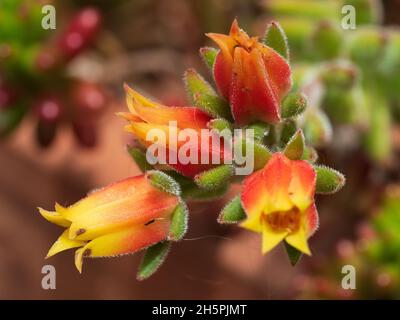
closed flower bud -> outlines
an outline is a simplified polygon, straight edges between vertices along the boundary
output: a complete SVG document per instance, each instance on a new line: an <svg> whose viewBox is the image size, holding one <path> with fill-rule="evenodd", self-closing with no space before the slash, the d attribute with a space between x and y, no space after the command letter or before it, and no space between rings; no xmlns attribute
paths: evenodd
<svg viewBox="0 0 400 320"><path fill-rule="evenodd" d="M206 34L221 47L214 64L213 71L214 78L221 95L229 101L234 119L239 124L247 124L259 120L271 123L277 123L280 119L280 105L281 101L291 88L292 82L290 66L284 57L271 48L258 41L258 37L249 37L244 31L240 29L236 19L232 24L229 35L212 33Z"/></svg>

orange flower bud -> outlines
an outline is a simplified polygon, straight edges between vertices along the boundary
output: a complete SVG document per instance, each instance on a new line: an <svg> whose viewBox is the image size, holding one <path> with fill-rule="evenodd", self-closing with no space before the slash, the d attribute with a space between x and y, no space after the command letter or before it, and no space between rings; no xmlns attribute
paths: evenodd
<svg viewBox="0 0 400 320"><path fill-rule="evenodd" d="M224 156L224 145L222 140L211 132L209 137L202 137L201 132L202 128L208 130L208 126L212 117L202 110L193 106L181 107L165 106L147 99L136 91L125 85L127 97L127 102L130 113L119 113L118 115L131 122L126 128L128 132L133 133L146 148L156 144L158 150L163 150L166 157L166 164L187 177L193 177L197 174L213 167L212 159L218 159L219 164L223 162ZM188 150L195 150L195 158L199 161L186 163L185 164L179 156L179 154L184 148ZM152 130L156 130L152 132L162 133L162 138L150 140L148 138ZM188 134L187 139L179 140L178 138L183 131ZM215 146L212 141L219 140L220 144ZM170 122L175 122L176 126L172 126ZM200 161L205 158L209 161ZM192 142L194 147L190 148Z"/></svg>
<svg viewBox="0 0 400 320"><path fill-rule="evenodd" d="M212 33L206 34L221 48L216 58L213 71L214 78L221 95L229 101L235 121L240 124L247 124L254 121L261 120L270 123L277 123L280 119L280 104L282 99L289 91L292 85L291 71L288 62L278 53L273 49L258 41L258 37L249 37L246 32L239 28L237 20L233 20L229 35Z"/></svg>

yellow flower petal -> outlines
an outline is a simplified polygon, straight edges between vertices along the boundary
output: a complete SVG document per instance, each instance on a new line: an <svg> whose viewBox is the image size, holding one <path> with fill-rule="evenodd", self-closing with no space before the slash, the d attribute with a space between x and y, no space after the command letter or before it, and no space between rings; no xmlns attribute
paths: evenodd
<svg viewBox="0 0 400 320"><path fill-rule="evenodd" d="M71 223L72 222L68 220L63 217L57 210L57 204L56 207L56 211L50 211L43 209L39 207L38 209L40 213L44 218L50 222L63 227L69 227Z"/></svg>
<svg viewBox="0 0 400 320"><path fill-rule="evenodd" d="M153 101L145 97L138 92L131 88L126 84L124 84L124 88L126 93L126 99L128 106L129 110L136 115L135 106L138 103L144 105L142 106L150 107L154 107L161 106L160 104Z"/></svg>
<svg viewBox="0 0 400 320"><path fill-rule="evenodd" d="M46 256L46 258L48 258L62 251L77 247L80 247L85 245L84 241L73 240L69 239L68 234L69 234L69 230L67 228L52 246L49 250Z"/></svg>
<svg viewBox="0 0 400 320"><path fill-rule="evenodd" d="M262 253L264 254L268 252L274 248L277 245L286 237L288 233L287 231L277 232L270 229L268 225L265 223L263 224L262 237Z"/></svg>
<svg viewBox="0 0 400 320"><path fill-rule="evenodd" d="M290 245L302 252L310 256L311 256L311 252L308 245L306 232L304 226L301 226L296 232L292 233L285 238L286 242Z"/></svg>
<svg viewBox="0 0 400 320"><path fill-rule="evenodd" d="M81 249L76 250L75 255L75 266L79 272L80 273L82 273L83 259L84 248L79 248Z"/></svg>
<svg viewBox="0 0 400 320"><path fill-rule="evenodd" d="M292 177L291 182L289 188L289 192L291 200L301 211L305 211L314 201L314 197L316 181L316 175L315 171L311 165L307 162L302 160L295 161L291 161L292 173Z"/></svg>
<svg viewBox="0 0 400 320"><path fill-rule="evenodd" d="M156 143L162 146L169 146L169 137L170 127L166 125L158 125L148 124L144 122L131 122L130 125L125 126L125 130L134 134L144 145L148 146ZM148 133L151 129L155 136L150 136L148 137ZM149 142L148 138L151 140ZM152 140L149 138L154 138Z"/></svg>
<svg viewBox="0 0 400 320"><path fill-rule="evenodd" d="M260 221L261 217L261 214L257 213L254 214L248 217L248 218L240 224L240 226L249 230L256 232L262 232L262 225Z"/></svg>
<svg viewBox="0 0 400 320"><path fill-rule="evenodd" d="M119 231L101 236L89 242L82 248L77 250L75 256L75 265L80 273L82 270L82 261L84 257L109 257L126 254L131 254L137 251L148 247L166 239L168 235L170 223L170 219L160 219L146 225L136 226L129 227Z"/></svg>

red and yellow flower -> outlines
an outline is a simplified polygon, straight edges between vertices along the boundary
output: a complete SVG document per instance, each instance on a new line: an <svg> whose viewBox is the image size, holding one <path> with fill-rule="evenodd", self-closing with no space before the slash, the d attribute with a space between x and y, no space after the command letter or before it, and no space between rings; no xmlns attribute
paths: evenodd
<svg viewBox="0 0 400 320"><path fill-rule="evenodd" d="M171 220L171 216L179 201L179 197L162 191L152 185L148 175L141 175L123 180L91 193L87 197L68 207L63 207L59 204L55 204L55 211L49 211L39 208L40 213L45 219L66 229L50 249L47 255L49 257L67 249L78 248L75 255L75 264L80 273L82 269L83 257L106 257L133 253L167 239Z"/></svg>
<svg viewBox="0 0 400 320"><path fill-rule="evenodd" d="M229 101L235 121L240 124L247 124L253 121L261 120L270 123L277 123L280 119L280 103L282 99L289 91L292 85L291 70L288 61L273 49L259 42L257 37L249 37L246 32L240 29L237 20L233 21L229 35L213 33L206 34L221 48L216 58L213 70L214 78L220 93L224 97Z"/></svg>
<svg viewBox="0 0 400 320"><path fill-rule="evenodd" d="M155 143L161 148L165 147L166 162L171 167L182 174L188 177L193 177L197 174L213 167L212 159L219 159L221 164L224 159L224 148L221 142L219 146L212 143L214 139L211 137L202 144L201 129L208 129L209 121L213 119L209 114L198 108L190 106L182 107L166 106L155 102L143 96L125 84L129 113L120 113L118 114L130 122L126 129L135 135L146 148ZM188 143L196 141L197 158L198 163L184 163L180 160L178 155L180 149L183 145ZM177 137L182 130L190 131L193 137L184 141L178 141L170 140L170 135L172 129ZM163 133L164 138L157 141L147 139L148 134L152 129L156 129ZM201 159L208 158L208 163L201 163ZM170 126L171 121L175 122L177 126ZM174 162L170 161L172 153L174 156Z"/></svg>
<svg viewBox="0 0 400 320"><path fill-rule="evenodd" d="M263 168L245 179L241 196L241 202L248 218L240 225L245 228L262 234L262 252L266 253L283 240L293 247L306 254L311 255L307 240L318 227L318 215L314 201L316 182L316 172L308 162L301 160L291 160L280 153L275 153Z"/></svg>

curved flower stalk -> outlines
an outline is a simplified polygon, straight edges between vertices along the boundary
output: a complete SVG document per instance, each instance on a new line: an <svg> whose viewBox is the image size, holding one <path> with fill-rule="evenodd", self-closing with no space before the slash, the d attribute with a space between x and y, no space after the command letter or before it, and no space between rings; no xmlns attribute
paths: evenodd
<svg viewBox="0 0 400 320"><path fill-rule="evenodd" d="M125 128L138 139L143 148L129 147L128 151L145 174L115 184L91 194L73 206L64 209L56 204L56 212L39 210L47 220L68 228L49 251L49 256L69 248L79 247L76 256L76 265L80 271L83 257L110 256L135 252L148 247L137 277L143 279L151 275L160 265L167 254L170 242L182 239L186 231L188 215L183 199L195 198L208 199L225 194L232 182L243 182L241 194L230 200L218 216L218 223L238 223L241 227L263 234L262 252L267 253L284 239L291 264L296 264L302 253L311 254L308 239L318 227L318 216L314 199L315 193L330 194L339 190L345 183L344 175L330 168L315 164L318 156L312 144L306 142L303 132L298 126L297 118L307 107L307 97L296 88L291 89L291 71L287 59L289 53L285 33L277 22L270 23L262 42L248 36L234 20L229 35L208 34L221 48L201 48L200 53L211 71L216 84L217 90L193 69L187 70L184 77L190 103L190 107L168 107L150 100L125 85L128 111L117 114L130 122ZM253 133L249 136L231 135L230 143L234 150L226 149L224 144L214 144L212 140L221 141L227 132L231 134L237 130L242 133L248 129ZM188 163L179 158L180 150L191 146L198 157L199 163ZM157 156L165 150L166 156L166 165L152 162L148 152L157 147ZM173 141L170 137L171 132L177 135L188 130L193 133L195 139ZM253 162L249 173L239 173L245 164L236 159L238 149L247 161ZM210 129L213 133L204 145L200 131ZM204 154L207 159L214 156L223 162L218 164L201 162ZM148 140L154 130L163 134L156 140ZM154 167L163 171L153 171Z"/></svg>

